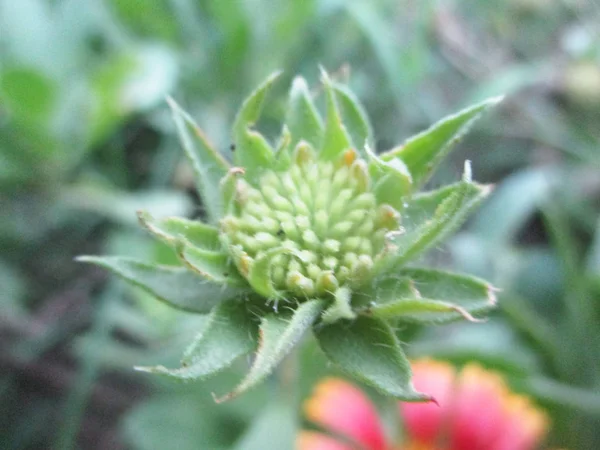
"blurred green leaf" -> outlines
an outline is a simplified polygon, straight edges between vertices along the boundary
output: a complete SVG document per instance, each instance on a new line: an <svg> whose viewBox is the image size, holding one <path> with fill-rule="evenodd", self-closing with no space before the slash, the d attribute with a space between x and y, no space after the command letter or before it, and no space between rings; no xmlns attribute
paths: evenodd
<svg viewBox="0 0 600 450"><path fill-rule="evenodd" d="M52 80L47 78L43 73L29 68L10 67L0 72L0 97L4 106L19 120L26 123L39 124L45 125L54 109L57 98L56 88Z"/></svg>
<svg viewBox="0 0 600 450"><path fill-rule="evenodd" d="M398 340L387 323L377 318L360 316L353 321L339 321L332 324L316 327L315 332L320 346L330 360L338 365L352 376L379 390L384 394L406 401L426 401L429 397L414 390L411 381L411 369Z"/></svg>
<svg viewBox="0 0 600 450"><path fill-rule="evenodd" d="M268 448L277 449L293 449L296 437L298 420L295 413L296 409L294 404L290 404L278 399L273 401L263 409L260 414L253 422L247 431L233 447L234 450L263 450Z"/></svg>

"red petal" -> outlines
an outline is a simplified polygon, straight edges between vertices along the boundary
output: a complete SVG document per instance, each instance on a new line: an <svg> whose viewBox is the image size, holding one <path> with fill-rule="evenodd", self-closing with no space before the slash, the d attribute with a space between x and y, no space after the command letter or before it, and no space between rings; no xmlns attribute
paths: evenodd
<svg viewBox="0 0 600 450"><path fill-rule="evenodd" d="M451 449L456 450L490 450L492 445L503 431L505 414L503 404L509 393L502 379L496 374L488 372L476 365L467 365L461 373L455 396L453 412L451 423Z"/></svg>
<svg viewBox="0 0 600 450"><path fill-rule="evenodd" d="M316 387L313 396L305 403L305 412L308 419L334 432L351 439L364 446L369 450L381 450L386 449L385 436L375 408L363 392L351 384L341 379L330 378L323 381Z"/></svg>
<svg viewBox="0 0 600 450"><path fill-rule="evenodd" d="M399 403L400 414L403 419L407 433L414 442L431 446L438 441L443 432L449 416L451 414L452 388L455 378L455 369L447 363L436 362L429 360L422 360L412 363L414 385L417 390L432 396L438 403Z"/></svg>

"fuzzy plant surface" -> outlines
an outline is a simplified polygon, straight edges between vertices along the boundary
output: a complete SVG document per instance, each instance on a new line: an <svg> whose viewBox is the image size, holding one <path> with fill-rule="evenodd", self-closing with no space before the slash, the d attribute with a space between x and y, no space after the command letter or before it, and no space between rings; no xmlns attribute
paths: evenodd
<svg viewBox="0 0 600 450"><path fill-rule="evenodd" d="M495 304L494 287L475 277L411 265L412 261L453 233L491 189L472 181L468 161L461 180L433 191L419 192L438 164L482 113L500 100L492 98L446 118L398 146L379 154L375 151L372 130L364 110L352 92L323 73L320 94L324 95L325 119L320 114L304 79L298 76L292 83L281 136L275 146L255 129L266 95L279 74L273 74L245 100L233 124L233 161L229 161L212 146L190 116L173 101L169 101L182 145L194 170L199 194L206 212L204 221L176 217L156 218L139 211L140 223L153 235L172 246L181 261L179 266L167 266L121 257L80 257L84 261L100 265L172 306L195 314L209 314L206 325L186 350L179 368L140 367L136 369L182 380L198 380L222 371L243 355L255 354L249 371L237 387L217 398L217 402L233 398L263 381L311 329L327 358L352 376L388 395L407 401L427 401L430 397L413 389L411 369L394 330L402 322L438 324L461 319L476 320Z"/></svg>

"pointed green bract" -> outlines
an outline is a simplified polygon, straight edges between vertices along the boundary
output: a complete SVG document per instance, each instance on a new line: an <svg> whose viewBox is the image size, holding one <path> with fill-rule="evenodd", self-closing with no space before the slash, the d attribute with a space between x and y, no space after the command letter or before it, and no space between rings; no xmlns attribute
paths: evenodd
<svg viewBox="0 0 600 450"><path fill-rule="evenodd" d="M228 367L238 358L256 349L258 338L258 323L252 319L248 312L244 301L235 300L221 303L213 309L205 326L186 351L181 361L182 367L175 369L169 369L163 366L145 367L135 367L141 371L163 375L181 380L195 380L207 377L219 372Z"/></svg>
<svg viewBox="0 0 600 450"><path fill-rule="evenodd" d="M324 160L335 160L343 151L352 147L351 138L342 121L340 112L335 93L328 75L323 70L322 75L322 80L325 91L326 101L326 109L327 111L323 143L320 153L320 157Z"/></svg>
<svg viewBox="0 0 600 450"><path fill-rule="evenodd" d="M411 371L410 366L397 338L387 323L379 318L360 316L353 321L342 321L316 328L315 332L320 346L329 359L349 374L387 395L406 401L425 401L430 400L427 396L416 391L411 382Z"/></svg>
<svg viewBox="0 0 600 450"><path fill-rule="evenodd" d="M138 217L140 222L148 231L171 245L175 245L178 240L185 240L194 246L205 250L216 251L221 249L221 245L217 228L210 226L199 221L176 217L171 217L156 219L148 213L143 211L138 211Z"/></svg>
<svg viewBox="0 0 600 450"><path fill-rule="evenodd" d="M160 300L175 308L196 313L206 314L216 305L223 301L249 294L247 289L235 287L230 287L215 283L208 279L204 279L182 267L164 266L138 261L132 258L120 257L103 257L83 256L78 258L79 261L95 264L107 269L136 286L151 294Z"/></svg>
<svg viewBox="0 0 600 450"><path fill-rule="evenodd" d="M234 154L234 158L236 165L244 168L247 176L251 179L257 177L261 170L272 167L274 156L272 149L263 136L251 129L259 118L265 98L273 83L279 76L281 72L276 72L267 78L244 102L236 117L233 128L233 136L236 148Z"/></svg>
<svg viewBox="0 0 600 450"><path fill-rule="evenodd" d="M382 160L390 161L395 158L401 159L407 166L412 176L415 187L420 187L429 179L434 170L455 145L485 111L501 101L503 97L494 97L456 113L443 119L421 133L407 140L404 144L381 155Z"/></svg>
<svg viewBox="0 0 600 450"><path fill-rule="evenodd" d="M352 309L351 298L352 293L350 289L344 286L336 291L333 302L324 312L322 316L322 323L333 323L342 319L353 319L357 316Z"/></svg>
<svg viewBox="0 0 600 450"><path fill-rule="evenodd" d="M277 248L273 248L265 252L254 260L249 270L248 280L256 292L269 299L276 300L283 297L282 293L276 290L273 284L271 274L273 256L290 253L289 249L279 247Z"/></svg>
<svg viewBox="0 0 600 450"><path fill-rule="evenodd" d="M437 244L460 226L476 206L490 193L490 187L479 185L468 180L464 180L453 185L431 192L415 196L407 204L402 214L402 224L404 231L391 238L392 248L390 257L381 261L381 265L390 268L397 267L415 258Z"/></svg>
<svg viewBox="0 0 600 450"><path fill-rule="evenodd" d="M278 313L269 314L263 318L260 327L260 333L259 346L254 363L246 377L234 390L217 401L224 401L232 398L246 391L266 378L301 339L306 331L310 328L323 309L323 300L310 300L301 304L294 310L283 310Z"/></svg>
<svg viewBox="0 0 600 450"><path fill-rule="evenodd" d="M393 159L389 161L385 161L378 157L368 146L364 148L369 162L369 173L373 177L374 183L373 190L379 202L388 204L398 210L403 210L406 196L410 195L412 188L412 178L405 164L399 159Z"/></svg>
<svg viewBox="0 0 600 450"><path fill-rule="evenodd" d="M490 284L476 277L437 270L421 268L406 268L399 271L396 276L376 281L372 295L376 299L374 305L367 307L365 312L381 318L398 320L416 323L444 323L462 318L473 321L477 315L487 311L495 306L495 290Z"/></svg>
<svg viewBox="0 0 600 450"><path fill-rule="evenodd" d="M324 129L323 122L313 102L305 80L301 77L296 77L293 82L290 92L287 112L285 121L290 130L291 136L290 147L293 148L300 140L304 140L308 142L315 148L320 148L322 142Z"/></svg>
<svg viewBox="0 0 600 450"><path fill-rule="evenodd" d="M216 282L234 286L247 286L247 284L237 271L230 257L227 253L204 250L187 244L180 241L177 247L177 253L184 263L193 271L208 279L212 280Z"/></svg>
<svg viewBox="0 0 600 450"><path fill-rule="evenodd" d="M366 111L353 92L344 85L337 83L331 83L340 109L342 119L345 124L355 149L356 149L364 159L366 155L364 151L365 147L374 148L374 142L373 131Z"/></svg>
<svg viewBox="0 0 600 450"><path fill-rule="evenodd" d="M227 172L229 165L225 159L212 147L200 129L189 115L172 99L168 98L180 140L187 156L191 163L195 174L197 189L211 223L216 223L223 213L223 208L219 191L219 181Z"/></svg>

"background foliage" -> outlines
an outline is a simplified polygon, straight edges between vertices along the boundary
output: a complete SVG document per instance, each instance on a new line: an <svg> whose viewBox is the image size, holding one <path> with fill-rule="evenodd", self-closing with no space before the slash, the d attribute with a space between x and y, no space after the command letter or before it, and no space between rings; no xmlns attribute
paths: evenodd
<svg viewBox="0 0 600 450"><path fill-rule="evenodd" d="M76 254L112 253L172 262L171 251L145 236L136 224L135 210L146 209L156 216L176 214L197 217L204 213L193 193L193 176L184 159L163 97L170 93L190 111L223 152L229 151L229 128L241 99L274 69L285 69L280 94L296 72L316 82L319 63L350 83L372 118L378 149L384 150L453 111L494 94L509 94L503 105L473 130L430 184L432 188L458 178L464 159L471 159L477 181L496 184L494 195L460 234L431 257L433 263L487 277L502 289L500 309L488 323L397 330L401 339L415 338L408 349L411 356L430 355L460 363L473 359L504 372L516 389L529 393L552 412L554 442L572 449L600 448L600 171L600 10L595 2L582 0L439 1L233 0L4 0L0 2L0 262L0 361L0 447L10 449L64 449L263 448L266 435L271 448L287 448L295 430L299 402L319 376L332 371L312 342L268 384L227 405L215 406L210 393L222 393L244 371L247 361L208 383L176 385L132 372L131 366L173 362L204 319L175 312L96 269L72 262ZM273 100L262 128L274 134L285 104Z"/></svg>

